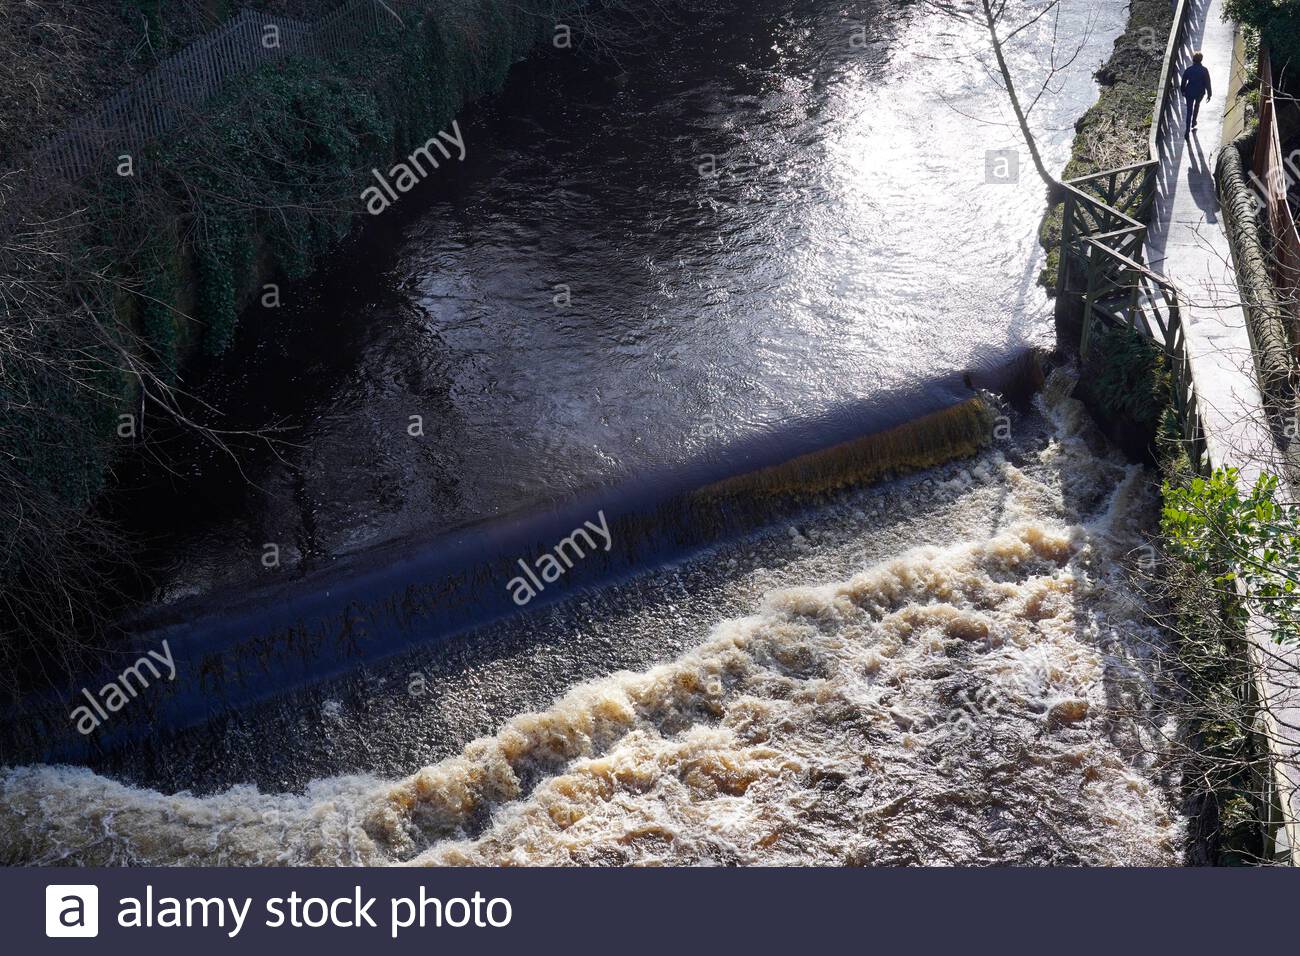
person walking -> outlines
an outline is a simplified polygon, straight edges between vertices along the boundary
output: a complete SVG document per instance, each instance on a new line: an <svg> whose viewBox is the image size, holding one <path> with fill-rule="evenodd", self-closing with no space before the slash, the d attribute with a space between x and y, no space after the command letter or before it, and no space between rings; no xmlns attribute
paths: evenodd
<svg viewBox="0 0 1300 956"><path fill-rule="evenodd" d="M1202 62L1203 54L1198 51L1193 54L1193 63L1184 70L1181 80L1180 88L1186 103L1185 141L1190 137L1190 132L1196 129L1200 102L1202 98L1209 100L1212 94L1210 74Z"/></svg>

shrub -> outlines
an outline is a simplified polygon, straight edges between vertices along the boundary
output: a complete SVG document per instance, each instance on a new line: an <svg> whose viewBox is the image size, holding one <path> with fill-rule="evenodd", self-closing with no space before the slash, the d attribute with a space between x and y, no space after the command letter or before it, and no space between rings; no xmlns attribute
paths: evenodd
<svg viewBox="0 0 1300 956"><path fill-rule="evenodd" d="M1227 15L1237 21L1257 29L1268 44L1278 65L1284 67L1292 62L1300 63L1300 4L1293 0L1226 0L1224 8Z"/></svg>
<svg viewBox="0 0 1300 956"><path fill-rule="evenodd" d="M1089 390L1106 417L1112 420L1126 419L1132 422L1147 436L1155 433L1164 410L1168 393L1168 375L1163 353L1148 339L1128 327L1110 327L1097 323L1092 336L1088 368Z"/></svg>
<svg viewBox="0 0 1300 956"><path fill-rule="evenodd" d="M1300 516L1300 506L1277 502L1278 478L1263 474L1244 498L1237 487L1239 472L1231 468L1217 470L1207 478L1198 476L1178 487L1165 483L1162 530L1173 551L1197 571L1209 577L1224 597L1224 608L1240 623L1248 608L1261 609L1272 623L1274 639L1283 644L1300 644ZM1235 600L1235 589L1240 586L1243 600Z"/></svg>

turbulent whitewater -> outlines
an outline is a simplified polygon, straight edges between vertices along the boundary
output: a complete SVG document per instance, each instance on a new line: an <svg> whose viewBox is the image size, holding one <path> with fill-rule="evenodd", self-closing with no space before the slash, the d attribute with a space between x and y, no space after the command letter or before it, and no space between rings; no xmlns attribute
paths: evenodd
<svg viewBox="0 0 1300 956"><path fill-rule="evenodd" d="M1178 730L1162 712L1167 656L1159 631L1150 625L1126 569L1142 550L1153 503L1150 475L1106 451L1059 373L1050 379L1041 410L1051 429L1029 460L1015 464L995 448L972 465L964 480L999 492L1002 512L992 536L945 547L920 547L840 580L774 591L748 616L718 623L689 650L641 673L622 672L579 685L542 711L518 715L455 755L394 781L359 775L317 780L300 793L271 794L246 785L208 796L139 790L83 769L39 766L8 769L0 779L0 850L14 862L102 864L856 864L1061 863L1162 865L1178 862L1183 838L1175 766L1162 747Z"/></svg>

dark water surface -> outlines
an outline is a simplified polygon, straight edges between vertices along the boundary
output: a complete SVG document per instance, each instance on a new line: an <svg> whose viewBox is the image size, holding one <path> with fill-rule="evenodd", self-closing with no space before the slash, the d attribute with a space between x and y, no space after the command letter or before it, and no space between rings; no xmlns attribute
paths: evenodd
<svg viewBox="0 0 1300 956"><path fill-rule="evenodd" d="M984 53L982 33L916 4L762 1L667 27L649 52L599 66L574 52L552 52L516 67L502 96L460 118L469 155L399 201L314 282L285 288L282 309L248 312L235 350L209 375L199 392L225 412L225 427L284 428L279 456L253 452L240 472L221 452L179 444L187 466L134 484L133 525L154 539L163 601L203 592L241 591L378 543L411 539L570 499L577 492L720 455L739 441L816 429L828 413L880 403L919 413L949 402L953 374L989 366L1050 334L1046 302L1033 283L1043 193L1004 106L1005 95L974 55ZM1096 92L1087 70L1108 44L1100 36L1034 113L1044 152L1060 167L1073 121ZM1045 20L1010 51L1026 83L1038 84L1052 25ZM1064 27L1081 34L1098 12L1117 27L1123 5L1066 3ZM986 183L986 150L1014 149L1022 166L1018 183ZM271 543L281 551L281 568L263 567ZM421 416L423 436L411 437L412 416Z"/></svg>

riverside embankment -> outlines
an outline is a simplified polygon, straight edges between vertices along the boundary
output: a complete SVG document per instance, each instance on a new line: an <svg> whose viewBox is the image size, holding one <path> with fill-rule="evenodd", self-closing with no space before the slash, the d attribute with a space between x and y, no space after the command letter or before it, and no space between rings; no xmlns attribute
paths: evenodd
<svg viewBox="0 0 1300 956"><path fill-rule="evenodd" d="M1204 5L1178 2L1158 84L1145 162L1076 181L1068 189L1058 310L1069 343L1077 336L1086 361L1111 380L1098 396L1108 423L1134 425L1129 394L1140 394L1152 425L1166 478L1162 529L1175 557L1167 600L1189 686L1201 704L1188 723L1197 752L1191 772L1212 859L1291 861L1294 847L1293 744L1281 729L1291 723L1295 663L1285 647L1294 628L1286 626L1288 585L1279 589L1281 604L1267 594L1274 571L1268 548L1248 539L1258 531L1222 518L1233 507L1207 506L1210 489L1227 488L1230 501L1251 488L1266 501L1243 506L1250 513L1288 515L1290 491L1267 474L1285 475L1287 468L1274 440L1289 441L1290 432L1281 427L1270 436L1269 411L1260 390L1276 392L1275 343L1261 342L1246 314L1259 304L1250 291L1240 297L1232 282L1229 239L1223 229L1211 169L1220 150L1231 152L1227 128L1240 129L1246 99L1232 26L1217 1ZM1232 121L1217 107L1188 130L1178 81L1199 48ZM1236 220L1243 205L1226 178L1220 186ZM1244 246L1231 249L1242 271ZM1212 529L1199 539L1187 528Z"/></svg>
<svg viewBox="0 0 1300 956"><path fill-rule="evenodd" d="M0 656L6 692L76 661L84 646L115 643L107 614L123 588L135 596L139 541L120 532L110 491L117 468L129 472L135 459L166 454L168 435L154 426L194 413L192 391L205 362L229 349L242 308L279 283L308 273L366 214L359 196L370 171L422 143L469 101L498 88L511 64L555 28L556 6L460 2L398 4L409 18L377 20L376 5L315 0L264 0L255 23L238 17L199 37L203 21L217 23L235 12L227 3L203 11L148 8L112 14L96 42L76 40L90 30L78 9L62 9L6 43L6 49L28 43L12 68L30 79L29 131L52 132L76 101L88 111L45 147L10 155L15 169L0 182L0 266L3 378L0 382L0 537L4 541L0 596ZM280 14L340 17L312 49L286 55L277 44L310 29L298 19L276 20ZM137 75L137 87L91 111L94 94L114 74L119 82ZM206 435L215 442L234 438L218 422ZM60 103L47 110L40 98L48 88ZM127 38L142 29L132 53L121 52ZM14 103L6 99L3 119L13 119Z"/></svg>

